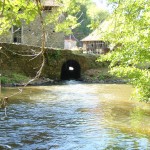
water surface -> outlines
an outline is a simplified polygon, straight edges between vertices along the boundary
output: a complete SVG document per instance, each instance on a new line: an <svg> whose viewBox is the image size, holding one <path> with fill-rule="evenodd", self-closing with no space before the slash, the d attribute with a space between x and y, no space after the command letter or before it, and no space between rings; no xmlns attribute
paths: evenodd
<svg viewBox="0 0 150 150"><path fill-rule="evenodd" d="M48 149L57 150L150 150L150 105L148 104L136 102L133 100L129 100L132 89L130 85L92 84L84 84L80 82L68 81L60 85L32 87L27 87L22 94L19 95L12 98L7 110L8 117L4 118L4 114L3 110L0 110L0 150L6 149L21 150L50 150ZM1 96L10 95L16 91L16 88L4 88L2 91Z"/></svg>

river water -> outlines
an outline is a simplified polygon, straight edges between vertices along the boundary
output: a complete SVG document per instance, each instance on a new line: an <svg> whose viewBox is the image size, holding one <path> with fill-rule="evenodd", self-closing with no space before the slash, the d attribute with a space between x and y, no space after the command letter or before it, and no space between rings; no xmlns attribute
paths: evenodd
<svg viewBox="0 0 150 150"><path fill-rule="evenodd" d="M32 87L27 87L23 92L23 93L12 98L7 109L7 117L4 117L4 111L0 109L0 150L10 149L13 150L83 150L150 150L150 104L140 103L133 100L129 100L133 89L129 85L101 84L86 84L75 81L68 81L59 85ZM16 91L16 88L4 88L2 91L1 96L10 95Z"/></svg>

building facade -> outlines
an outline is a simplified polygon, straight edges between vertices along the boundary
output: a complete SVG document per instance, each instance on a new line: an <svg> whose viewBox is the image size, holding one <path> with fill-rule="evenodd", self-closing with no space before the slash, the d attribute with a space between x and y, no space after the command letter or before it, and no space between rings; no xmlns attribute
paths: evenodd
<svg viewBox="0 0 150 150"><path fill-rule="evenodd" d="M75 35L69 35L65 37L64 45L64 49L70 50L77 49L77 39L73 36Z"/></svg>
<svg viewBox="0 0 150 150"><path fill-rule="evenodd" d="M22 21L22 25L21 27L13 26L12 27L6 34L0 36L0 42L13 43L18 43L26 45L41 46L42 30L41 26L40 19L39 17L36 17L36 19L28 25L23 22L25 21ZM62 32L55 32L54 25L50 24L49 24L45 26L46 36L46 47L63 48L64 48L64 33ZM42 4L43 4L43 8L44 8L42 13L44 13L41 15L45 16L56 12L58 7L59 7L59 4L56 4L54 0L44 0Z"/></svg>
<svg viewBox="0 0 150 150"><path fill-rule="evenodd" d="M88 53L100 54L104 54L110 51L110 49L108 47L108 42L104 42L104 41L100 39L102 39L99 33L100 32L96 30L94 31L86 37L85 38L81 40L83 44L83 50Z"/></svg>

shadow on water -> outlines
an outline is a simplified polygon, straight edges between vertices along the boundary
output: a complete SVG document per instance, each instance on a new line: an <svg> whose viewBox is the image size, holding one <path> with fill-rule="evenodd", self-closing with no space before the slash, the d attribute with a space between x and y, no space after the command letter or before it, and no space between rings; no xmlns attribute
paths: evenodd
<svg viewBox="0 0 150 150"><path fill-rule="evenodd" d="M7 111L8 117L0 120L0 150L6 149L33 150L47 150L51 149L66 150L75 150L79 149L84 150L112 150L110 149L119 150L133 149L142 150L146 150L150 149L150 104L140 103L129 99L132 89L129 85L85 84L78 81L69 81L65 81L60 85L32 87L27 87L23 93L12 99ZM12 94L16 89L14 88L6 88L2 90L2 95ZM0 115L2 116L3 111L0 111Z"/></svg>

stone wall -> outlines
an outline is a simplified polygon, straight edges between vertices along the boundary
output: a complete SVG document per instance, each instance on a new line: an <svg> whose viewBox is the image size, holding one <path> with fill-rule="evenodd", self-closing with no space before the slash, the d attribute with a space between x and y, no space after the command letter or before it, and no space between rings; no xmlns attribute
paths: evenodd
<svg viewBox="0 0 150 150"><path fill-rule="evenodd" d="M21 33L21 43L24 45L40 46L41 44L42 31L39 17L37 17L34 21L27 25L23 20L22 22ZM50 24L48 24L45 26L46 34L46 46L48 47L59 48L63 49L64 47L64 33L62 32L57 33L54 29L54 25ZM14 43L13 42L13 26L8 32L0 36L0 42ZM52 15L57 10L53 10L54 12L49 11L45 11L43 12L43 16Z"/></svg>
<svg viewBox="0 0 150 150"><path fill-rule="evenodd" d="M31 77L35 76L41 65L42 61L41 55L37 57L33 56L32 56L40 51L40 47L36 47L32 46L17 44L0 43L1 50L0 57L0 73L2 73L8 70L14 72L22 73L26 75ZM44 68L42 74L43 77L47 77L53 79L60 79L61 73L61 71L63 64L69 60L74 60L78 62L81 68L81 75L87 70L96 68L103 67L104 64L95 62L95 61L97 57L94 55L78 54L74 54L72 51L68 50L58 50L54 49L46 48L46 53L45 55L46 59Z"/></svg>
<svg viewBox="0 0 150 150"><path fill-rule="evenodd" d="M28 25L23 24L23 29L22 44L28 45L41 46L42 29L41 26L39 17L38 16L35 20ZM60 32L55 32L54 25L50 24L48 24L45 26L46 36L46 47L60 48L63 49L64 47L64 33ZM47 11L47 12L45 11L43 15L46 16L50 14L52 12Z"/></svg>
<svg viewBox="0 0 150 150"><path fill-rule="evenodd" d="M0 35L0 42L8 43L12 43L13 39L13 37L11 33L12 33L11 28L10 30L4 33L2 34L4 35Z"/></svg>

